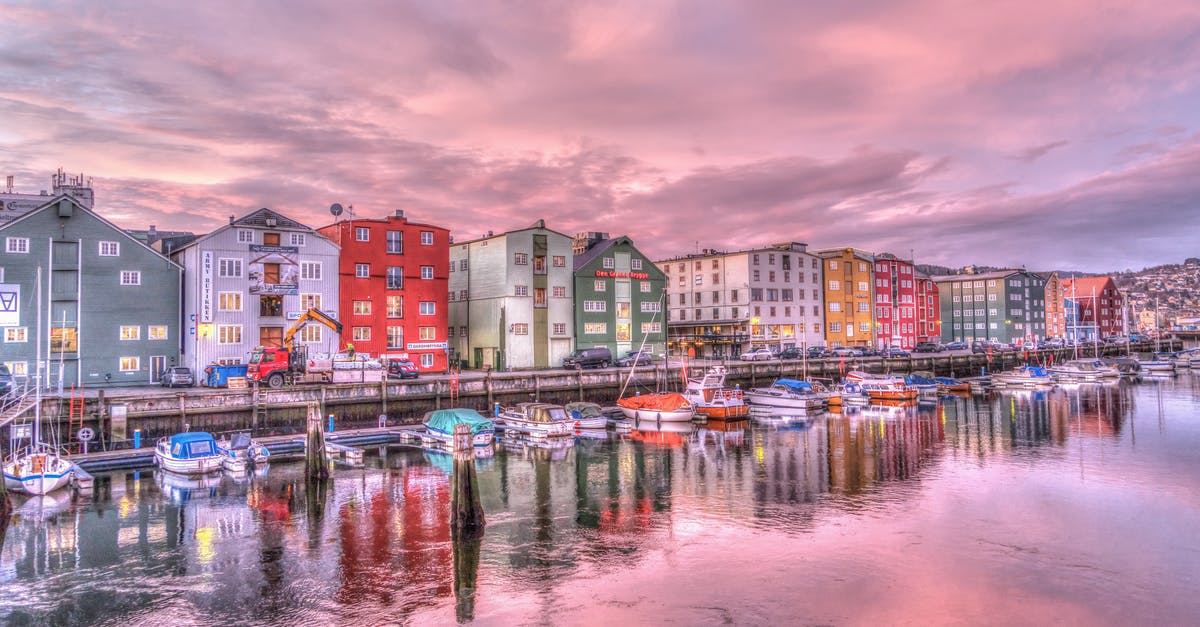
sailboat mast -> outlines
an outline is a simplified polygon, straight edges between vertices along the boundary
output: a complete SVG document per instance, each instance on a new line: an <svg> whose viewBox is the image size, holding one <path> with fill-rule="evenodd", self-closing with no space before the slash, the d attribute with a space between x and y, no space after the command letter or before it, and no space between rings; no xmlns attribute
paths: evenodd
<svg viewBox="0 0 1200 627"><path fill-rule="evenodd" d="M36 446L40 441L41 388L42 348L42 278L43 268L38 266L36 276L37 283L35 290L37 304L36 309L36 343L35 388L35 419L32 432L31 445Z"/></svg>

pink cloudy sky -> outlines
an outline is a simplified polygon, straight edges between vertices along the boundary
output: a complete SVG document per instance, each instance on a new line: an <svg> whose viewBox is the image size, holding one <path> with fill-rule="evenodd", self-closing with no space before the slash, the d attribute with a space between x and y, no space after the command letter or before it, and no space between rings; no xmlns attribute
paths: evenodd
<svg viewBox="0 0 1200 627"><path fill-rule="evenodd" d="M100 210L122 226L203 231L260 206L271 207L316 227L327 222L330 202L353 204L360 216L378 216L403 208L414 219L446 224L460 240L545 219L555 230L628 233L653 257L790 240L916 254L917 261L1108 270L1178 261L1200 252L1200 2L1185 0L1146 3L1044 0L978 3L955 0L674 2L515 2L455 1L289 2L160 3L0 4L0 172L16 175L18 191L37 192L58 167L95 176Z"/></svg>

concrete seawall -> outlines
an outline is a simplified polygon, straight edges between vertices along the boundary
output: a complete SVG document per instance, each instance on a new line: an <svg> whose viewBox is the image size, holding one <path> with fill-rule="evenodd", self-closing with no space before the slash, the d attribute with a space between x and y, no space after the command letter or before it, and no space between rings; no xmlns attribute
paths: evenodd
<svg viewBox="0 0 1200 627"><path fill-rule="evenodd" d="M563 403L582 400L611 405L629 377L628 393L682 388L682 366L659 364L639 367L631 378L627 370L561 370L497 373L465 373L458 382L457 399L451 399L451 378L442 376L402 381L391 380L372 384L302 385L273 389L262 387L241 390L194 388L184 391L166 390L138 391L108 390L85 400L84 423L100 434L96 442L105 448L129 446L134 430L140 430L143 447L158 437L188 428L217 432L250 429L258 433L288 433L302 429L306 404L318 402L323 415L335 414L337 428L376 425L381 414L387 415L388 424L417 424L428 410L452 406L469 407L487 413L494 403L509 404L526 401ZM767 385L779 377L837 379L846 371L891 372L932 371L939 375L968 376L1013 368L1026 362L1025 353L1005 352L993 354L928 354L896 359L864 358L746 362L736 361L721 362L729 369L728 384L749 387ZM60 398L44 399L43 418L52 429L56 422L64 432L67 427L67 403ZM1029 360L1044 362L1052 355L1055 363L1073 357L1071 349L1031 352ZM1125 345L1101 347L1102 354L1125 355ZM693 377L706 366L710 363L690 365Z"/></svg>

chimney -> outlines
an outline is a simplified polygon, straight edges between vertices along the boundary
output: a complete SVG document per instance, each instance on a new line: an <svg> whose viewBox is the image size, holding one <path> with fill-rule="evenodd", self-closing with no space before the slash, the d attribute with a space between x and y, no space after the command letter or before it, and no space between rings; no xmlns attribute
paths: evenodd
<svg viewBox="0 0 1200 627"><path fill-rule="evenodd" d="M404 219L405 215L403 210L399 209L395 210L395 218Z"/></svg>
<svg viewBox="0 0 1200 627"><path fill-rule="evenodd" d="M158 240L157 234L156 225L149 225L148 238L147 237L148 243L152 243Z"/></svg>
<svg viewBox="0 0 1200 627"><path fill-rule="evenodd" d="M235 220L235 216L231 214L229 217L229 224L232 225L234 224Z"/></svg>
<svg viewBox="0 0 1200 627"><path fill-rule="evenodd" d="M488 231L487 232L487 237L491 237L493 236L493 232L494 231L490 230Z"/></svg>

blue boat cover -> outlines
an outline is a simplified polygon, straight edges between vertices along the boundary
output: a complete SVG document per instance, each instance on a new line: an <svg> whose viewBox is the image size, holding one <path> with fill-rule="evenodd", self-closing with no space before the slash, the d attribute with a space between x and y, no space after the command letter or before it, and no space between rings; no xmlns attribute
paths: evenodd
<svg viewBox="0 0 1200 627"><path fill-rule="evenodd" d="M1035 366L1025 366L1021 369L1028 372L1035 377L1049 377L1050 375L1048 370L1044 368Z"/></svg>
<svg viewBox="0 0 1200 627"><path fill-rule="evenodd" d="M172 435L170 439L170 447L173 457L180 459L187 459L203 457L210 457L217 454L217 446L214 438L209 432L186 432Z"/></svg>
<svg viewBox="0 0 1200 627"><path fill-rule="evenodd" d="M935 377L935 381L940 384L947 385L957 385L961 383L958 379L950 377Z"/></svg>
<svg viewBox="0 0 1200 627"><path fill-rule="evenodd" d="M462 423L471 425L472 435L477 435L487 430L494 430L494 423L474 410L465 408L455 408L432 411L426 418L425 423L426 428L440 433L453 434L455 425Z"/></svg>
<svg viewBox="0 0 1200 627"><path fill-rule="evenodd" d="M912 385L935 385L936 381L920 375L914 374L908 374L905 378L905 383Z"/></svg>
<svg viewBox="0 0 1200 627"><path fill-rule="evenodd" d="M795 380L791 379L779 379L774 382L774 385L786 387L796 391L808 391L812 390L812 384L806 381Z"/></svg>

